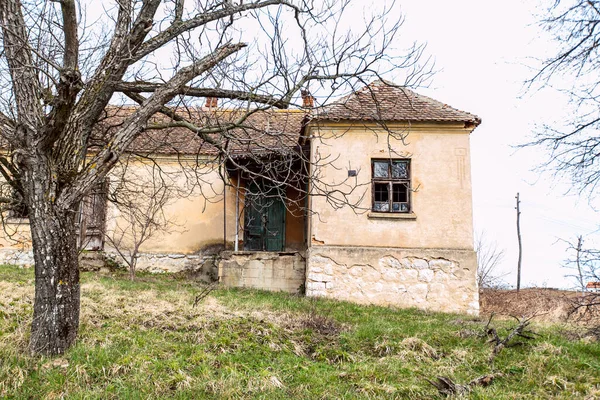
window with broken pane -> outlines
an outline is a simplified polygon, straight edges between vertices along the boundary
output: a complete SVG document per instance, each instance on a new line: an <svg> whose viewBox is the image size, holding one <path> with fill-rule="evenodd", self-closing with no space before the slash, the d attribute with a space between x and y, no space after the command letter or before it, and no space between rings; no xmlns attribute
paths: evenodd
<svg viewBox="0 0 600 400"><path fill-rule="evenodd" d="M388 160L372 160L372 210L378 212L385 212L406 213L410 212L410 159L390 159Z"/></svg>

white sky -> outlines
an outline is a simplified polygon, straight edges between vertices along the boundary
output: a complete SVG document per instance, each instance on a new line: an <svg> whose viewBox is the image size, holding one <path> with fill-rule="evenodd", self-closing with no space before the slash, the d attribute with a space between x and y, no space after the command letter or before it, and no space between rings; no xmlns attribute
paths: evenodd
<svg viewBox="0 0 600 400"><path fill-rule="evenodd" d="M518 249L516 231L515 194L521 192L521 229L523 237L523 261L522 284L555 287L567 287L573 284L563 276L569 272L560 265L566 256L564 244L556 242L558 238L571 239L580 234L590 234L598 229L597 216L585 197L565 196L567 180L560 181L549 175L531 171L544 159L545 154L542 149L517 150L513 146L527 141L536 124L557 119L563 113L564 99L552 91L524 94L523 83L533 72L525 65L534 65L534 60L553 53L554 45L536 24L535 12L540 12L537 0L507 0L500 2L473 0L434 1L402 0L402 7L406 17L405 32L427 43L427 52L435 57L437 67L440 71L435 75L429 88L417 90L457 108L477 114L484 121L471 136L475 232L484 231L488 240L497 242L500 248L505 249L505 256L500 269L513 273L504 279L515 285Z"/></svg>

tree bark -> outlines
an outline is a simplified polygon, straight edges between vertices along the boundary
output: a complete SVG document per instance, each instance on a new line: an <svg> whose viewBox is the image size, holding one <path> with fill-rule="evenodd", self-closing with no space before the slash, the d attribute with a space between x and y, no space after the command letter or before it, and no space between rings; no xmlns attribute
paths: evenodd
<svg viewBox="0 0 600 400"><path fill-rule="evenodd" d="M32 353L39 354L54 355L64 353L74 341L78 331L80 307L80 290L76 226L77 212L76 208L62 209L55 206L56 186L50 178L51 170L49 160L44 157L36 157L35 162L29 163L23 169L28 178L24 179L26 183L25 192L30 212L29 216L35 264L35 291L34 314L31 328L30 349Z"/></svg>

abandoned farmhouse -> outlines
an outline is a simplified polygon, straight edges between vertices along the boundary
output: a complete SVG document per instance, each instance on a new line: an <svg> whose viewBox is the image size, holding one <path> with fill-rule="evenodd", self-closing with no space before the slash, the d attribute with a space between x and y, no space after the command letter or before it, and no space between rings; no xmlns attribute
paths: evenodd
<svg viewBox="0 0 600 400"><path fill-rule="evenodd" d="M327 106L317 107L309 93L303 93L303 108L248 111L220 108L216 99L206 99L206 105L191 111L203 126L235 126L224 133L208 134L203 140L186 128L149 129L132 144L131 152L104 184L87 197L81 206L80 239L84 257L97 254L121 264L135 249L138 270L157 272L187 271L225 285L304 293L366 304L388 305L477 314L479 308L473 235L469 135L481 122L476 116L384 81L377 81ZM33 264L26 215L6 216L0 251L1 262L25 265ZM99 142L131 110L124 107L108 111L97 132ZM128 211L128 206L138 206L138 212Z"/></svg>

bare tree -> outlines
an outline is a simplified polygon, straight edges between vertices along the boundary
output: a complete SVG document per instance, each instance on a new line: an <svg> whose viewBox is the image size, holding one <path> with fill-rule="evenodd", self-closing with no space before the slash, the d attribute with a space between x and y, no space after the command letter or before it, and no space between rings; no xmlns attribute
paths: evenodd
<svg viewBox="0 0 600 400"><path fill-rule="evenodd" d="M7 206L23 203L28 210L35 263L35 296L30 348L33 353L61 354L75 341L79 323L80 293L76 225L80 200L105 178L143 132L183 128L214 149L221 164L238 163L234 155L236 136L231 133L259 111L294 106L299 90L316 81L325 99L347 92L384 72L404 70L406 85L419 83L424 71L419 61L423 48L414 44L396 57L392 51L402 22L392 1L364 19L361 29L353 19L351 31L345 29L352 2L348 0L315 1L311 0L201 0L187 3L182 0L123 0L103 3L81 0L1 0L0 5L1 50L0 59L0 133L7 151L0 159L0 172L17 196L0 198ZM228 120L194 119L194 97L220 98L239 110ZM137 102L138 107L114 111L127 98ZM239 146L256 141L255 131L237 141ZM101 126L103 140L94 142Z"/></svg>
<svg viewBox="0 0 600 400"><path fill-rule="evenodd" d="M566 252L571 256L562 263L564 267L574 270L574 273L566 276L575 279L577 288L583 292L585 291L587 281L589 277L589 270L594 270L593 262L586 259L587 250L583 246L584 242L582 234L577 237L576 242L572 241L562 240L567 246Z"/></svg>
<svg viewBox="0 0 600 400"><path fill-rule="evenodd" d="M540 25L549 32L557 46L557 52L551 57L543 61L537 72L527 83L530 88L543 87L559 90L569 96L571 104L567 115L562 116L562 122L557 124L544 124L539 127L533 140L524 146L538 146L546 149L549 156L543 167L552 170L557 174L569 177L575 189L593 194L600 180L600 170L598 160L600 141L598 130L600 126L600 86L598 82L598 71L600 71L600 26L598 22L600 15L600 1L592 0L554 0L540 21Z"/></svg>
<svg viewBox="0 0 600 400"><path fill-rule="evenodd" d="M575 279L578 287L581 291L581 295L573 298L573 303L572 316L581 319L589 318L589 321L595 322L595 334L600 333L600 328L597 323L597 318L600 313L600 292L598 292L596 284L600 281L600 251L595 248L586 246L586 239L581 235L574 241L561 240L567 245L567 251L570 257L565 260L563 265L567 268L574 270L574 274L566 275ZM592 284L589 291L587 285Z"/></svg>
<svg viewBox="0 0 600 400"><path fill-rule="evenodd" d="M165 214L165 207L174 201L188 196L191 192L186 190L186 186L174 181L179 174L170 174L162 169L155 163L146 163L138 161L134 171L129 166L135 156L127 155L120 160L111 175L115 182L108 194L108 200L114 207L115 214L105 234L110 247L116 251L120 258L128 267L131 281L135 279L136 268L141 246L158 235L170 233L177 227L177 222Z"/></svg>
<svg viewBox="0 0 600 400"><path fill-rule="evenodd" d="M498 273L498 266L504 256L504 250L498 248L498 244L495 242L489 242L486 237L484 232L483 232L476 236L475 245L475 250L477 254L477 261L478 265L477 274L478 284L480 288L495 288L502 285L502 278L507 275Z"/></svg>
<svg viewBox="0 0 600 400"><path fill-rule="evenodd" d="M577 241L569 241L563 240L567 245L567 252L572 256L564 261L564 266L575 270L575 274L570 276L575 278L579 287L584 291L587 282L596 282L600 281L600 251L595 248L590 248L585 245L585 238L581 235L577 237Z"/></svg>

